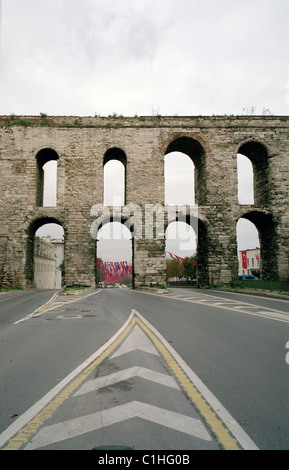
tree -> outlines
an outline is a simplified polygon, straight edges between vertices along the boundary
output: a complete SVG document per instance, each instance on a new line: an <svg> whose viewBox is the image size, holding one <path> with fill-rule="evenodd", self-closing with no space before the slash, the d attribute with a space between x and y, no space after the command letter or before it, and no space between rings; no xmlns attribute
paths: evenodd
<svg viewBox="0 0 289 470"><path fill-rule="evenodd" d="M197 266L197 256L195 255L191 257L186 257L183 261L183 273L184 277L194 279L196 278Z"/></svg>
<svg viewBox="0 0 289 470"><path fill-rule="evenodd" d="M251 272L251 274L255 276L255 277L259 279L260 277L260 270L258 269L252 269Z"/></svg>
<svg viewBox="0 0 289 470"><path fill-rule="evenodd" d="M166 278L168 279L174 277L180 277L182 274L181 264L179 260L177 259L171 259L166 261Z"/></svg>

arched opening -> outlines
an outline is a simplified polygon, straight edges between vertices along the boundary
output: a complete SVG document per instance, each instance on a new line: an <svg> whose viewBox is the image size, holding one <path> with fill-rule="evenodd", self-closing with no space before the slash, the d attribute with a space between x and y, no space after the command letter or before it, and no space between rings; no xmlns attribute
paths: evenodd
<svg viewBox="0 0 289 470"><path fill-rule="evenodd" d="M239 204L248 205L254 205L254 175L252 162L245 155L238 154L237 157L238 181L238 200Z"/></svg>
<svg viewBox="0 0 289 470"><path fill-rule="evenodd" d="M239 149L238 153L247 157L251 162L253 169L254 202L254 204L259 206L267 204L270 202L269 185L269 165L268 154L266 148L260 142L251 141L242 145Z"/></svg>
<svg viewBox="0 0 289 470"><path fill-rule="evenodd" d="M59 158L58 154L54 150L47 148L39 151L36 156L37 167L36 186L36 205L40 207L55 207L57 204L57 162Z"/></svg>
<svg viewBox="0 0 289 470"><path fill-rule="evenodd" d="M118 287L125 286L134 287L133 254L133 236L131 230L125 225L123 221L119 220L120 221L108 221L100 226L97 236L96 245L97 260L96 261L96 284L102 287L113 286Z"/></svg>
<svg viewBox="0 0 289 470"><path fill-rule="evenodd" d="M165 155L165 204L168 205L172 204L177 205L195 205L195 167L194 163L190 157L183 153L177 152L172 152Z"/></svg>
<svg viewBox="0 0 289 470"><path fill-rule="evenodd" d="M28 234L26 252L26 278L29 286L38 289L60 289L64 282L65 271L64 262L65 235L63 227L57 220L48 218L43 218L35 221L31 224L28 230Z"/></svg>
<svg viewBox="0 0 289 470"><path fill-rule="evenodd" d="M123 150L116 148L111 148L105 153L103 161L104 173L104 193L103 200L105 206L121 206L125 205L126 197L126 156Z"/></svg>
<svg viewBox="0 0 289 470"><path fill-rule="evenodd" d="M261 275L260 243L258 231L254 223L245 218L240 218L237 224L237 245L239 266L238 273L240 275L254 275L258 280Z"/></svg>
<svg viewBox="0 0 289 470"><path fill-rule="evenodd" d="M276 231L276 222L270 214L266 214L256 211L244 214L237 224L237 241L239 261L239 274L243 274L243 269L245 274L254 274L258 278L265 280L278 280L277 253L278 249Z"/></svg>
<svg viewBox="0 0 289 470"><path fill-rule="evenodd" d="M190 257L196 254L197 248L197 236L195 232L191 226L185 222L176 221L170 223L166 231L166 252L176 255L182 258Z"/></svg>
<svg viewBox="0 0 289 470"><path fill-rule="evenodd" d="M194 139L190 137L183 136L175 139L168 146L165 152L165 155L171 154L173 152L178 152L186 155L190 158L194 165L194 184L192 184L193 198L191 192L190 200L193 200L195 204L202 205L206 205L206 189L205 166L205 151L203 147L199 142ZM178 190L176 186L174 190L173 177L170 183L170 191L173 195ZM190 173L191 175L193 170L191 167ZM187 195L184 197L188 197Z"/></svg>
<svg viewBox="0 0 289 470"><path fill-rule="evenodd" d="M185 258L190 258L196 265L195 275L196 283L199 287L208 286L209 282L208 273L208 240L206 226L202 221L194 217L186 217L184 221L177 220L170 223L167 228L166 233L166 252L165 250L166 259L171 260L179 260L181 265Z"/></svg>

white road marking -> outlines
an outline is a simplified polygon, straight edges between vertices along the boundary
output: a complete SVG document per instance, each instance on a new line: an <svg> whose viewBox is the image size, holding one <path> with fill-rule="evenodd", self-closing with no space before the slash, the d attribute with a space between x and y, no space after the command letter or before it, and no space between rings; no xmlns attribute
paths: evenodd
<svg viewBox="0 0 289 470"><path fill-rule="evenodd" d="M181 295L180 294L176 295L173 294L162 297L171 300L177 300L199 304L233 311L243 313L249 315L258 317L264 319L271 320L288 323L289 321L289 313L269 308L264 307L263 308L267 310L257 311L253 311L262 308L262 307L257 305L249 304L245 302L240 305L240 301L229 300L220 302L214 299L218 297L207 294L203 294L207 298L203 299L195 298L191 297L187 297L185 294ZM147 295L156 296L157 294L149 292L135 291ZM249 312L250 308L254 310ZM209 299L207 297L214 297ZM287 301L281 300L283 302Z"/></svg>
<svg viewBox="0 0 289 470"><path fill-rule="evenodd" d="M137 401L129 402L129 403L78 418L42 428L38 433L25 448L25 450L32 450L58 442L72 438L133 418L141 418L146 420L192 436L207 441L212 441L211 437L200 420L193 418Z"/></svg>
<svg viewBox="0 0 289 470"><path fill-rule="evenodd" d="M134 315L133 311L125 323L115 335L105 344L87 359L78 367L34 405L30 408L22 415L11 425L3 432L0 435L0 448L9 440L30 421L47 405L74 379L93 362L116 340L129 325Z"/></svg>
<svg viewBox="0 0 289 470"><path fill-rule="evenodd" d="M145 334L138 325L135 325L131 333L130 334L121 346L111 357L112 359L135 350L137 349L146 352L159 356L159 353Z"/></svg>
<svg viewBox="0 0 289 470"><path fill-rule="evenodd" d="M142 321L160 340L189 378L212 408L238 441L244 450L259 450L258 448L252 440L237 422L218 400L206 386L172 347L152 325L140 314L135 312Z"/></svg>
<svg viewBox="0 0 289 470"><path fill-rule="evenodd" d="M59 307L61 305L77 302L77 301L82 300L91 296L99 294L102 291L100 290L97 291L89 294L72 300L64 301L55 303L54 300L58 297L58 293L54 294L50 300L46 303L37 309L33 312L22 319L16 322L14 322L14 325L16 325L32 318L41 316L42 314L55 309ZM55 306L48 308L51 303Z"/></svg>
<svg viewBox="0 0 289 470"><path fill-rule="evenodd" d="M134 377L139 377L169 387L180 390L180 388L175 380L172 376L154 371L143 367L134 366L134 367L129 368L112 374L87 381L74 395L74 397L98 390L105 387L118 383L122 381L130 379Z"/></svg>
<svg viewBox="0 0 289 470"><path fill-rule="evenodd" d="M228 305L226 306L233 305L228 301L224 302L214 302L215 307L216 306L223 305Z"/></svg>
<svg viewBox="0 0 289 470"><path fill-rule="evenodd" d="M136 311L132 310L130 317L120 330L108 342L44 397L25 413L0 435L0 448L11 438L11 448L13 448L13 436L27 425L24 433L26 449L38 448L95 430L105 426L135 417L146 419L178 431L206 440L212 440L205 428L200 420L147 404L136 401L114 408L94 413L53 425L40 428L37 434L37 425L43 418L38 417L47 404L48 410L54 398L54 406L58 406L57 399L63 388L66 399L70 398L66 386L70 387L73 380L77 383L77 376L99 358L112 348L109 357L113 354L114 348L113 343L124 353L138 349L139 345L136 341L140 341L146 352L156 351L158 355L162 354L182 385L185 373L191 383L199 392L219 418L241 445L244 450L258 449L254 443L234 419L157 330ZM133 323L138 323L129 331L122 344L117 341ZM143 370L139 374L146 378L149 372L153 375L153 371ZM171 379L165 379L162 374L162 380L167 387L167 380L172 385ZM109 381L115 380L117 376L105 378ZM160 375L153 377L160 383ZM22 446L16 435L15 446L19 442ZM35 419L30 431L29 426L33 421ZM167 350L168 354L164 353L163 347ZM211 412L207 409L206 416ZM122 371L122 375L129 372Z"/></svg>
<svg viewBox="0 0 289 470"><path fill-rule="evenodd" d="M53 295L50 300L37 309L33 312L22 319L13 323L16 325L27 320L28 320L36 315L39 311L43 309L50 304L57 298L58 294L59 293L57 293Z"/></svg>
<svg viewBox="0 0 289 470"><path fill-rule="evenodd" d="M67 320L74 319L80 319L84 317L81 315L71 315L67 314L69 315L60 315L56 317L57 319L64 320L69 319Z"/></svg>

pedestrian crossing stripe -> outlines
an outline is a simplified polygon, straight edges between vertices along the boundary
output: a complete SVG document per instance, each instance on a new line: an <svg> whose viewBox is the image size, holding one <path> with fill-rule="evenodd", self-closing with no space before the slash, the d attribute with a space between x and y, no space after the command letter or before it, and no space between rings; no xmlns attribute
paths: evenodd
<svg viewBox="0 0 289 470"><path fill-rule="evenodd" d="M162 297L171 300L176 300L198 304L211 307L216 307L227 310L236 311L267 319L279 321L284 322L289 322L289 313L285 312L275 309L267 307L263 307L245 302L240 302L232 299L226 300L224 298L211 295L207 294L200 294L207 298L199 299L200 295L187 297L187 295L177 294L179 295L171 294L168 295ZM157 295L157 294L145 292L141 292L147 295ZM264 310L259 310L262 308Z"/></svg>

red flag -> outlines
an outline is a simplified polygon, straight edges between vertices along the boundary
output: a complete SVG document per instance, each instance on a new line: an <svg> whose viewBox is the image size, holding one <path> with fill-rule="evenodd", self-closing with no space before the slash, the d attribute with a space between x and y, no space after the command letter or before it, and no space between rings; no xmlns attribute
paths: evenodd
<svg viewBox="0 0 289 470"><path fill-rule="evenodd" d="M243 251L241 252L242 256L242 267L243 269L247 269L247 255L246 251Z"/></svg>

